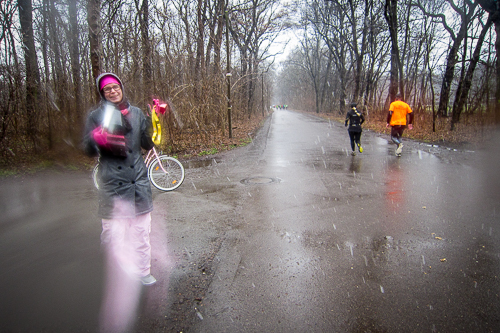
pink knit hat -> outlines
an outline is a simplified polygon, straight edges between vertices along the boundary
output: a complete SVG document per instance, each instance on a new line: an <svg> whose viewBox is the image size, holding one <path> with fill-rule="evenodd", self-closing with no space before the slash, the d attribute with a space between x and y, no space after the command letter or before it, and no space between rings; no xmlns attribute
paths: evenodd
<svg viewBox="0 0 500 333"><path fill-rule="evenodd" d="M99 81L99 85L100 85L99 89L102 90L103 87L111 83L119 84L120 86L120 83L114 76L110 75L106 75Z"/></svg>

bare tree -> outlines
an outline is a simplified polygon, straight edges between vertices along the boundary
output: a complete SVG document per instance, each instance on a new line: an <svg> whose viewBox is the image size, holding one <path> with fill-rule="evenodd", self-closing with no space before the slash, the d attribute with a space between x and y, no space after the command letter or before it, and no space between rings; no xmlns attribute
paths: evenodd
<svg viewBox="0 0 500 333"><path fill-rule="evenodd" d="M16 11L18 7L16 2L4 1L0 3L1 16L2 14L1 27L0 42L4 51L1 57L5 61L0 68L0 72L2 77L7 79L0 82L0 140L2 146L1 153L10 155L14 154L8 146L8 138L7 134L10 128L15 126L13 120L14 116L19 110L19 101L24 100L21 96L21 89L22 83L21 77L20 62L17 54L16 39L14 35L14 24ZM18 131L15 127L13 131Z"/></svg>
<svg viewBox="0 0 500 333"><path fill-rule="evenodd" d="M250 44L255 31L257 22L256 18L257 14L257 5L259 4L259 0L250 0L246 7L240 6L237 10L233 9L229 11L230 18L229 23L229 30L234 42L239 50L240 56L241 75L243 78L242 90L245 96L245 105L244 103L245 112L250 119L251 113L249 99L251 89L249 76L251 75L249 55ZM234 25L232 22L238 23Z"/></svg>
<svg viewBox="0 0 500 333"><path fill-rule="evenodd" d="M453 105L451 126L449 130L454 130L455 125L460 121L460 115L462 112L468 95L470 90L475 69L480 58L480 53L487 31L491 28L493 21L492 23L491 15L489 15L486 23L482 28L481 32L476 43L476 46L468 67L467 72L463 78L459 83L455 97L455 101Z"/></svg>
<svg viewBox="0 0 500 333"><path fill-rule="evenodd" d="M500 7L498 1L494 0L476 0L484 10L488 12L492 16L492 20L495 27L496 37L495 46L495 50L497 55L496 60L496 86L495 101L496 99L495 108L495 120L496 124L500 124L500 57L498 56L500 53Z"/></svg>
<svg viewBox="0 0 500 333"><path fill-rule="evenodd" d="M192 38L191 25L196 26L190 22L190 18L193 17L192 9L189 5L189 0L176 0L172 3L178 13L179 18L183 24L184 32L184 37L182 41L183 45L182 47L187 54L187 61L190 76L194 71L194 66L193 68L194 60L194 53L192 49Z"/></svg>
<svg viewBox="0 0 500 333"><path fill-rule="evenodd" d="M384 14L385 18L389 27L389 33L391 40L391 67L390 76L389 97L389 101L393 101L397 92L400 78L399 74L402 73L402 67L398 43L398 20L397 16L398 6L398 0L385 0ZM404 95L404 91L400 88L400 93Z"/></svg>
<svg viewBox="0 0 500 333"><path fill-rule="evenodd" d="M366 69L364 73L365 77L364 81L365 87L364 98L365 104L372 107L378 103L376 100L376 94L377 90L388 65L386 60L387 54L387 50L389 49L390 39L386 33L385 35L386 26L383 17L384 6L375 6L373 2L371 2L369 15L367 19L369 21L365 24L369 27L367 46L367 55L364 59L363 66Z"/></svg>
<svg viewBox="0 0 500 333"><path fill-rule="evenodd" d="M338 113L341 114L344 112L347 95L346 91L348 82L347 64L350 59L347 59L348 51L348 40L346 35L349 34L347 22L346 12L339 2L324 3L321 1L313 1L308 7L309 12L308 16L313 26L322 37L332 56L338 82L337 93L339 106Z"/></svg>
<svg viewBox="0 0 500 333"><path fill-rule="evenodd" d="M349 0L349 12L348 19L351 25L352 37L350 45L353 53L353 59L355 63L354 72L354 84L353 101L358 101L362 89L363 61L367 46L367 41L369 28L368 23L369 23L368 19L374 1L364 0L364 7L363 18L361 21L362 26L361 33L361 41L358 41L358 22L359 20L356 14L356 10L359 5L359 1Z"/></svg>
<svg viewBox="0 0 500 333"><path fill-rule="evenodd" d="M33 31L32 13L33 11L31 0L19 0L18 4L24 53L26 77L26 115L27 121L26 136L31 139L31 143L36 151L39 144L38 141L38 105L40 76L39 71Z"/></svg>
<svg viewBox="0 0 500 333"><path fill-rule="evenodd" d="M472 2L469 0L464 0L464 7L461 8L455 4L454 0L445 0L457 14L460 19L460 24L458 32L455 35L455 29L447 23L446 16L444 13L434 13L427 11L425 7L418 0L414 5L421 9L425 14L438 20L449 34L453 42L450 48L446 63L446 67L443 78L441 89L440 99L438 111L439 116L448 116L448 106L451 90L451 86L455 73L455 67L457 63L457 56L461 44L466 36L468 27L472 19L475 14L475 10L478 4L477 2Z"/></svg>
<svg viewBox="0 0 500 333"><path fill-rule="evenodd" d="M69 30L69 36L71 64L72 78L74 98L75 122L78 126L75 126L75 135L74 139L79 138L81 134L81 128L80 124L83 122L82 115L83 108L82 107L81 85L80 54L79 45L80 37L78 25L77 4L78 0L68 0L68 8L70 29Z"/></svg>
<svg viewBox="0 0 500 333"><path fill-rule="evenodd" d="M90 55L92 76L95 80L100 75L101 71L101 63L100 48L101 50L100 32L101 28L100 23L100 12L101 0L88 0L87 7L87 19L89 31ZM95 95L98 101L99 96L96 91Z"/></svg>
<svg viewBox="0 0 500 333"><path fill-rule="evenodd" d="M304 27L304 35L301 41L301 47L300 51L304 61L302 64L297 64L298 66L302 66L306 72L310 77L314 91L315 99L315 109L316 113L320 113L324 96L326 80L331 66L332 60L331 53L324 51L321 36L317 35L308 36L307 27ZM326 61L326 69L324 64Z"/></svg>
<svg viewBox="0 0 500 333"><path fill-rule="evenodd" d="M153 76L151 62L151 46L149 36L149 4L148 0L142 0L142 3L138 0L134 0L138 15L139 24L141 37L142 59L142 76L144 88L142 91L142 95L141 102L145 105L148 101L150 97L153 92Z"/></svg>
<svg viewBox="0 0 500 333"><path fill-rule="evenodd" d="M209 28L209 38L206 51L205 62L206 62L205 67L208 69L211 63L211 55L212 49L214 53L213 62L213 74L219 74L221 69L221 53L222 41L224 25L224 7L225 3L224 0L217 0L213 2L213 5L208 12L210 16L208 20Z"/></svg>
<svg viewBox="0 0 500 333"><path fill-rule="evenodd" d="M274 71L272 48L276 45L276 36L294 24L289 11L303 12L305 34L298 37L303 47L292 52L279 81L290 89L273 89L284 96L281 104L290 104L289 100L318 112L334 110L343 114L347 99L361 102L372 111L386 111L385 103L399 90L423 117L434 104L434 95L446 100L455 97L452 121L455 125L466 106L468 115L479 110L481 99L487 102L495 87L487 72L496 56L481 52L480 44L493 45L487 22L481 27L479 5L490 13L492 25L498 28L496 2L464 0L385 0L325 0L296 1L281 5L279 0L213 0L201 1L173 0L154 2L147 0L86 1L70 0L57 1L36 0L27 12L38 11L31 18L31 37L25 20L11 20L13 14L26 18L26 8L19 5L32 1L19 1L13 10L10 2L0 0L2 56L0 60L0 87L7 87L1 94L1 137L10 140L18 133L31 136L21 149L31 152L34 145L53 147L78 136L75 125L81 122L82 109L99 99L95 94L95 78L103 71L115 71L127 84L127 96L142 107L152 95L169 98L176 107L171 117L165 120L169 149L175 149L174 141L190 135L203 142L212 140L212 131L223 131L227 128L225 78L221 74L222 54L232 57L237 65L225 64L233 76L231 97L232 117L237 121L255 114L265 114L267 96L272 90L269 83L263 81L273 79ZM230 15L231 41L226 46L223 42L224 21L221 14L227 8ZM448 97L433 92L437 82L447 82ZM443 54L449 56L445 63L454 65L452 72L461 74L448 76L451 67L441 67ZM18 40L23 40L24 59L17 59ZM2 154L9 154L6 141L2 141ZM20 97L23 90L25 96L36 96L38 102ZM457 36L452 35L443 28L446 24ZM32 64L43 74L34 74ZM451 11L453 20L443 17ZM35 106L37 115L28 114ZM485 76L474 75L474 68ZM40 64L35 60L38 54L41 58ZM500 106L496 113L500 119Z"/></svg>
<svg viewBox="0 0 500 333"><path fill-rule="evenodd" d="M279 86L278 84L276 94L273 98L273 104L287 104L294 105L294 109L310 110L314 110L316 104L314 86L310 76L306 71L303 65L306 61L304 52L298 47L292 51L287 59L282 65L282 69L279 74Z"/></svg>

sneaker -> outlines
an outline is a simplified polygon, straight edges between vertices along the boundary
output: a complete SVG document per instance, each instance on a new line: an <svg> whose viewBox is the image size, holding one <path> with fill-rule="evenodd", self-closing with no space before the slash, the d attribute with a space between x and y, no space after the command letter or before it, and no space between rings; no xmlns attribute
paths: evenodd
<svg viewBox="0 0 500 333"><path fill-rule="evenodd" d="M396 156L401 156L403 145L404 144L400 143L397 148L396 151Z"/></svg>
<svg viewBox="0 0 500 333"><path fill-rule="evenodd" d="M351 153L352 156L355 156L356 154L355 150L354 152L353 150Z"/></svg>
<svg viewBox="0 0 500 333"><path fill-rule="evenodd" d="M142 284L146 286L149 286L154 284L158 281L150 274L147 274L149 275L140 278Z"/></svg>
<svg viewBox="0 0 500 333"><path fill-rule="evenodd" d="M363 149L361 145L358 143L358 148L360 153L363 153Z"/></svg>

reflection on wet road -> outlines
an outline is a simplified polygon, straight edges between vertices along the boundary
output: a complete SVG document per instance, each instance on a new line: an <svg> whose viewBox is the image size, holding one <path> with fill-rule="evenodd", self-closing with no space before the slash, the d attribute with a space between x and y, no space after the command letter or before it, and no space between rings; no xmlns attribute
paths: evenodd
<svg viewBox="0 0 500 333"><path fill-rule="evenodd" d="M330 123L298 113L279 110L273 114L265 144L256 142L249 166L241 170L242 163L218 168L221 174L233 179L239 176L272 177L282 180L278 183L242 188L239 215L243 223L238 230L225 233L229 240L216 272L205 305L204 320L195 325L195 331L232 331L395 332L446 331L493 332L499 323L499 233L494 231L495 220L491 218L498 201L482 194L483 175L480 171L424 151L417 143L406 142L402 158L394 157L394 146L385 138L369 132L364 133L362 139L364 153L351 157L347 132L340 124ZM236 256L238 261L226 259Z"/></svg>

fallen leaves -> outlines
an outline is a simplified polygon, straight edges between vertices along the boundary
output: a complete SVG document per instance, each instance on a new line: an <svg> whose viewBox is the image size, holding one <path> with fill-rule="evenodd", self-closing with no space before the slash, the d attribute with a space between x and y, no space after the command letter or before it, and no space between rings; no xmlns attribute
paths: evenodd
<svg viewBox="0 0 500 333"><path fill-rule="evenodd" d="M435 233L431 233L432 237L433 235L435 239L439 240L443 240L443 238L438 236L434 236L437 235Z"/></svg>

